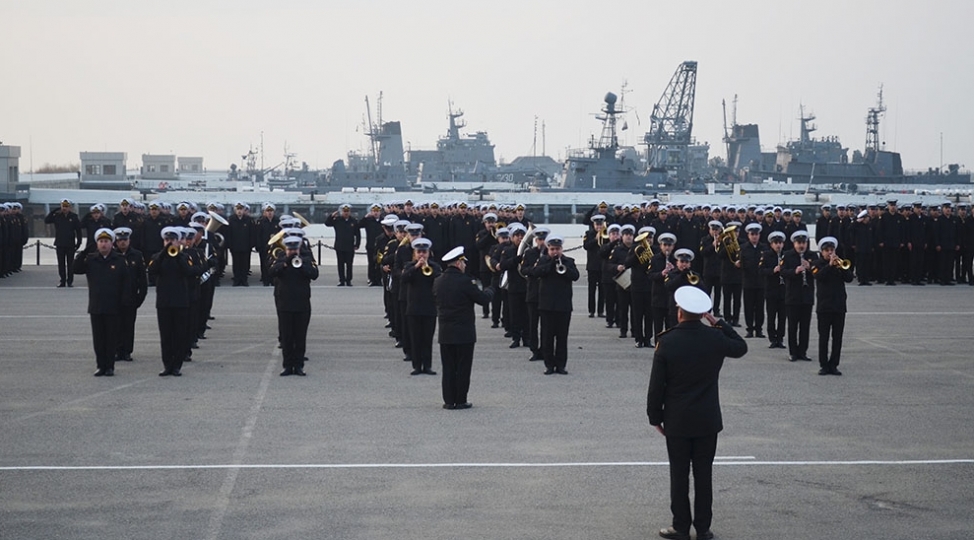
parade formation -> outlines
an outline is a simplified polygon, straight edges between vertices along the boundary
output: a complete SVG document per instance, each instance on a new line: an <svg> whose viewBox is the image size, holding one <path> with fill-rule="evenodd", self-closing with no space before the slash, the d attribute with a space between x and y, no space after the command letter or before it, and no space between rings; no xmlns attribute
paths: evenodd
<svg viewBox="0 0 975 540"><path fill-rule="evenodd" d="M598 203L581 217L588 226L582 240L585 262L579 264L563 250L564 239L528 219L524 205L398 202L369 205L367 215L359 219L345 203L328 215L324 224L334 229L338 286L353 286L353 259L364 242L368 285L381 288L383 311L394 347L400 348L414 375L434 375L433 342L438 327L442 361L453 366L443 375L445 408L463 408L467 393L447 389L468 384L475 340L473 321L465 312L476 304L493 329L503 329L511 349L527 347L529 361L543 361L545 374L567 374L573 284L586 272L588 317L598 318L637 348L654 347L660 335L678 324L675 291L684 286L697 287L713 299L711 312L735 328L744 326L745 338L768 339L768 348L788 349L788 361L808 361L813 310L817 315L819 375L839 375L848 284L972 285L973 222L967 204L900 204L895 200L860 206L822 206L812 238L800 211L776 206L666 205L655 199L633 204ZM72 287L75 274L86 274L98 376L114 376L114 362L132 360L135 319L149 289L154 287L164 376L178 376L208 329L215 290L227 272L232 286L250 286L252 252L258 252L260 284L273 287L285 375L304 375L305 345L310 317L310 281L318 278L318 264L303 230L310 222L299 214L278 216L275 205L264 203L255 219L248 204L141 202L125 198L109 220L106 204L95 204L80 218L67 198L44 219L52 225L61 287ZM27 223L17 202L2 205L3 276L20 270Z"/></svg>

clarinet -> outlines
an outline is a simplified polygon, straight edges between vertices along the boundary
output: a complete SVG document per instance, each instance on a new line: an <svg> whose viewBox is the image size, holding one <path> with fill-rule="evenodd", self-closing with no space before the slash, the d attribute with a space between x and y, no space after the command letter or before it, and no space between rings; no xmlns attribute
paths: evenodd
<svg viewBox="0 0 975 540"><path fill-rule="evenodd" d="M808 274L807 270L803 267L802 276L802 284L803 288L808 286L808 279L807 274ZM805 259L804 254L800 254L800 264L802 264Z"/></svg>
<svg viewBox="0 0 975 540"><path fill-rule="evenodd" d="M778 254L778 264L780 271L779 270L780 285L784 285L785 284L784 279L782 275L781 269L784 259L784 250L780 250Z"/></svg>

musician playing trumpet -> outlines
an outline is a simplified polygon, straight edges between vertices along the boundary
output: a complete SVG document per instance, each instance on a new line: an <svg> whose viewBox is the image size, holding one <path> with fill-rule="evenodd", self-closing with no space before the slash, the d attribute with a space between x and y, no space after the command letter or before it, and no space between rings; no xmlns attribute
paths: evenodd
<svg viewBox="0 0 975 540"><path fill-rule="evenodd" d="M674 251L674 258L676 262L672 270L668 271L664 278L664 285L667 291L668 313L667 312L668 328L676 326L678 322L677 317L677 305L674 299L674 293L680 287L689 285L704 290L703 283L700 275L692 270L692 263L695 257L694 251L685 247Z"/></svg>
<svg viewBox="0 0 975 540"><path fill-rule="evenodd" d="M816 309L819 340L819 360L820 366L819 375L842 375L838 369L845 321L847 295L845 289L845 284L853 281L853 272L848 261L841 260L837 255L838 240L830 235L819 240L820 258L813 262L811 271L818 285L816 293ZM832 350L828 349L831 334L833 339Z"/></svg>
<svg viewBox="0 0 975 540"><path fill-rule="evenodd" d="M676 236L672 233L666 232L659 235L658 239L659 251L652 257L648 275L652 283L651 308L653 327L653 335L655 336L670 326L668 319L668 299L670 295L665 284L667 278L676 268L673 253L676 242Z"/></svg>
<svg viewBox="0 0 975 540"><path fill-rule="evenodd" d="M605 300L602 289L602 261L599 254L603 245L609 242L609 236L606 230L606 223L605 216L601 214L595 214L591 217L592 227L587 230L583 239L583 247L587 252L586 265L588 288L588 303L589 317L593 318L598 314L602 318Z"/></svg>
<svg viewBox="0 0 975 540"><path fill-rule="evenodd" d="M413 260L404 264L401 275L401 287L405 289L406 303L405 317L408 321L407 330L410 334L409 343L413 349L408 356L412 359L413 375L425 374L436 375L432 368L432 351L436 322L437 312L433 289L434 280L442 274L439 263L430 261L432 242L426 238L418 237L411 242Z"/></svg>
<svg viewBox="0 0 975 540"><path fill-rule="evenodd" d="M268 271L274 283L274 295L284 370L279 375L284 376L294 375L305 376L303 369L306 347L306 341L311 312L310 291L310 282L317 279L319 271L313 259L300 253L303 238L298 235L284 236L285 251L276 258Z"/></svg>
<svg viewBox="0 0 975 540"><path fill-rule="evenodd" d="M539 280L539 310L541 322L541 349L546 368L544 374L549 375L555 373L566 375L567 351L567 341L572 308L572 282L579 280L580 275L573 258L563 255L563 238L556 235L549 235L546 240L546 249L529 273Z"/></svg>

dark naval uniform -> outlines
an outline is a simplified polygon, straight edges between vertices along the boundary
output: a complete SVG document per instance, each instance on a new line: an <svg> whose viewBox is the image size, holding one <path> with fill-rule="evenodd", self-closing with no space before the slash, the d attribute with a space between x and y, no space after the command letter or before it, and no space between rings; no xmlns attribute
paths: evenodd
<svg viewBox="0 0 975 540"><path fill-rule="evenodd" d="M759 270L765 281L764 292L766 308L768 338L771 344L770 348L784 348L786 321L785 298L785 283L779 264L781 256L772 249L768 249L763 254Z"/></svg>
<svg viewBox="0 0 975 540"><path fill-rule="evenodd" d="M246 215L239 217L234 213L228 218L229 226L226 240L229 250L232 255L233 286L248 286L248 274L250 270L250 254L256 243L256 229L253 219Z"/></svg>
<svg viewBox="0 0 975 540"><path fill-rule="evenodd" d="M269 268L269 274L275 285L274 297L278 321L278 329L281 343L284 373L302 375L305 357L307 332L311 316L310 283L319 276L319 270L313 259L306 256L299 256L302 263L300 268L294 268L292 258L283 256L276 259Z"/></svg>
<svg viewBox="0 0 975 540"><path fill-rule="evenodd" d="M580 278L580 274L572 258L563 255L560 259L566 270L560 275L556 270L556 260L543 253L530 273L539 280L539 311L541 322L541 343L540 347L548 373L555 372L564 373L567 361L567 341L572 309L572 283Z"/></svg>
<svg viewBox="0 0 975 540"><path fill-rule="evenodd" d="M476 336L474 304L487 305L493 296L493 289L489 288L480 290L472 277L462 272L454 266L450 266L434 281L433 292L437 304L438 322L440 328L438 336L442 363L442 392L445 409L468 408L467 396L470 384L470 380Z"/></svg>
<svg viewBox="0 0 975 540"><path fill-rule="evenodd" d="M84 274L87 278L89 293L88 311L92 327L93 345L96 357L97 369L96 375L113 375L121 311L124 294L128 287L129 275L126 269L126 260L114 250L104 257L96 251L92 253L80 253L73 263L74 274Z"/></svg>
<svg viewBox="0 0 975 540"><path fill-rule="evenodd" d="M747 336L765 337L762 332L764 321L764 290L765 284L760 271L762 255L767 246L761 243L753 245L746 241L741 247L741 265L744 317L746 324Z"/></svg>
<svg viewBox="0 0 975 540"><path fill-rule="evenodd" d="M785 303L788 319L788 342L790 361L801 360L811 360L807 355L811 317L815 295L815 282L810 270L796 273L802 259L812 262L816 259L808 250L800 254L794 250L785 251L780 272L786 284Z"/></svg>
<svg viewBox="0 0 975 540"><path fill-rule="evenodd" d="M712 518L712 479L711 472L718 434L723 428L719 398L718 377L725 357L740 358L748 352L746 343L727 322L719 321L719 328L711 328L698 320L683 322L658 336L652 365L647 402L647 412L650 424L664 428L670 467L671 508L673 515L673 528L679 533L688 534L692 523L700 536L710 529ZM693 519L689 499L689 474L693 463L695 495Z"/></svg>
<svg viewBox="0 0 975 540"><path fill-rule="evenodd" d="M73 254L82 245L82 227L78 215L70 211L66 214L57 209L45 216L45 224L54 224L55 234L54 242L60 279L60 286L71 286L73 282Z"/></svg>
<svg viewBox="0 0 975 540"><path fill-rule="evenodd" d="M410 356L414 372L432 372L432 346L436 325L437 309L433 294L433 286L435 279L442 274L438 264L430 261L431 275L427 276L423 274L422 268L417 266L415 261L409 261L404 265L401 276L401 287L405 288L406 304L405 315L409 319L408 330L411 334L409 340L412 350Z"/></svg>
<svg viewBox="0 0 975 540"><path fill-rule="evenodd" d="M840 359L847 306L847 294L844 285L853 281L853 274L852 269L844 270L835 265L831 265L828 259L819 258L815 261L811 271L817 283L816 292L816 308L819 339L819 361L822 374L840 374L837 370ZM833 340L832 350L829 349L829 340L831 333Z"/></svg>
<svg viewBox="0 0 975 540"><path fill-rule="evenodd" d="M352 271L355 251L359 249L361 242L360 226L357 220L350 216L346 217L333 213L325 221L326 226L333 227L335 234L335 248L338 266L339 286L352 286Z"/></svg>
<svg viewBox="0 0 975 540"><path fill-rule="evenodd" d="M182 365L190 348L190 318L189 314L190 296L187 280L190 275L197 275L189 255L181 251L176 256L171 256L164 250L155 254L150 261L147 269L149 276L155 280L157 318L160 334L160 345L164 369L160 376L172 375L179 376Z"/></svg>
<svg viewBox="0 0 975 540"><path fill-rule="evenodd" d="M120 313L119 337L117 347L117 360L132 361L132 353L134 346L134 334L138 308L142 305L147 295L147 279L145 262L142 253L131 248L124 253L118 252L125 262L125 266L129 277L122 299Z"/></svg>

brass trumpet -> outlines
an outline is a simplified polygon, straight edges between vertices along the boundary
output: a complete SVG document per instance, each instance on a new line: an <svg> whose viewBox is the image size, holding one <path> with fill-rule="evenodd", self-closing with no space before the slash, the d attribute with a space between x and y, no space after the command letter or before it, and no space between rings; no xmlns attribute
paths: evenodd
<svg viewBox="0 0 975 540"><path fill-rule="evenodd" d="M182 248L178 246L174 245L170 245L167 249L167 255L171 257L176 257L181 252Z"/></svg>
<svg viewBox="0 0 975 540"><path fill-rule="evenodd" d="M296 269L300 269L303 265L303 262L300 256L295 256L297 257L292 258L291 263L292 267Z"/></svg>
<svg viewBox="0 0 975 540"><path fill-rule="evenodd" d="M843 270L848 270L852 267L852 262L848 259L841 259L838 258L831 260L831 264L838 267Z"/></svg>
<svg viewBox="0 0 975 540"><path fill-rule="evenodd" d="M421 268L421 272L424 276L428 277L432 275L433 273L433 269L430 265L425 263Z"/></svg>
<svg viewBox="0 0 975 540"><path fill-rule="evenodd" d="M567 271L567 270L566 266L562 263L562 259L560 258L556 260L555 267L555 272L560 275L564 275Z"/></svg>
<svg viewBox="0 0 975 540"><path fill-rule="evenodd" d="M695 286L700 282L700 278L697 274L692 271L689 271L687 275L687 281L690 285Z"/></svg>

